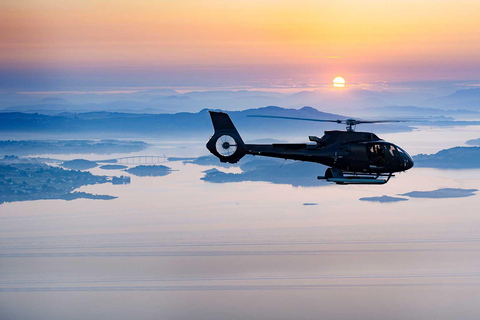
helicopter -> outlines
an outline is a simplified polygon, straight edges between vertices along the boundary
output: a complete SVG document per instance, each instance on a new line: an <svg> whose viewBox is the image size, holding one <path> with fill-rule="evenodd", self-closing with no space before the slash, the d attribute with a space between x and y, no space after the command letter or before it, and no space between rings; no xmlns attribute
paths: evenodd
<svg viewBox="0 0 480 320"><path fill-rule="evenodd" d="M214 133L206 144L207 149L222 162L234 164L247 154L254 155L318 163L328 166L324 175L316 178L339 184L386 184L395 173L405 171L413 167L414 161L406 151L392 143L383 140L373 133L355 131L356 125L368 123L403 122L402 120L389 120L369 121L352 119L340 120L330 120L260 115L250 115L249 117L269 118L323 122L330 122L340 124L346 124L346 131L333 130L324 132L323 137L309 136L309 140L315 144L298 143L250 144L245 144L227 113L216 111L209 111L214 129Z"/></svg>

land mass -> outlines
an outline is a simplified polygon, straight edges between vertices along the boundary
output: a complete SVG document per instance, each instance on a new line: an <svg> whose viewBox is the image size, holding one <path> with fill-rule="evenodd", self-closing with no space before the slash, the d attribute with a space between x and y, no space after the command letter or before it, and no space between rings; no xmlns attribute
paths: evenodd
<svg viewBox="0 0 480 320"><path fill-rule="evenodd" d="M428 155L424 154L420 154L413 157L416 167L445 168L463 169L474 168L480 168L480 147L456 147L452 148L446 149L440 151L435 154Z"/></svg>
<svg viewBox="0 0 480 320"><path fill-rule="evenodd" d="M64 92L52 93L39 93L32 94L21 92L8 92L0 93L0 109L10 112L15 111L32 113L59 114L66 112L117 111L136 113L156 113L197 112L204 106L227 110L240 110L262 106L273 105L298 108L306 105L321 106L326 110L348 109L353 105L362 110L360 115L365 116L367 110L378 107L371 112L377 116L387 112L390 117L396 111L403 114L408 113L431 115L458 113L462 113L470 111L479 111L480 101L480 88L460 89L451 94L458 87L458 82L446 84L443 80L436 84L443 88L439 93L436 89L432 92L430 86L435 82L428 82L428 88L415 81L418 90L423 87L423 91L402 90L398 91L381 90L381 91L351 88L339 97L337 93L330 90L312 90L289 93L255 90L224 90L180 92L169 89L141 90L128 93L109 92L89 93Z"/></svg>
<svg viewBox="0 0 480 320"><path fill-rule="evenodd" d="M394 197L383 195L384 196L374 197L364 197L359 199L359 200L364 201L375 202L386 203L399 202L404 201L408 201L408 199L398 197Z"/></svg>
<svg viewBox="0 0 480 320"><path fill-rule="evenodd" d="M155 114L139 114L110 112L62 113L54 116L39 114L31 114L16 112L0 113L0 132L14 132L35 133L48 135L53 133L74 136L80 136L98 135L115 137L136 136L153 136L160 138L190 139L194 136L201 135L207 137L212 134L213 129L207 108L197 113ZM240 133L247 133L246 138L252 139L267 138L279 140L284 139L287 132L293 132L297 135L307 136L316 133L321 134L323 130L339 129L337 124L325 123L258 118L249 118L248 115L264 115L326 119L344 119L348 118L342 115L322 112L314 108L306 107L299 109L290 109L271 106L262 108L228 112ZM362 130L368 130L373 129L377 132L392 132L409 131L413 129L405 124L391 124L387 125L365 125Z"/></svg>
<svg viewBox="0 0 480 320"><path fill-rule="evenodd" d="M98 199L112 199L116 197L104 195L94 195L82 192L74 192L72 191L82 186L111 182L111 178L104 176L98 176L87 172L67 170L57 167L50 166L41 162L30 159L22 159L11 156L0 159L0 203L8 202L47 199L61 199L70 200L79 198ZM125 180L125 177L114 177L118 183L118 179Z"/></svg>
<svg viewBox="0 0 480 320"><path fill-rule="evenodd" d="M128 153L137 152L145 149L149 146L147 143L140 141L132 141L108 140L97 141L89 140L27 140L13 141L15 140L0 141L0 155L13 155L20 156L46 154L71 154L88 153L101 154Z"/></svg>
<svg viewBox="0 0 480 320"><path fill-rule="evenodd" d="M467 146L468 145L475 146L480 146L480 138L476 139L474 139L466 141Z"/></svg>
<svg viewBox="0 0 480 320"><path fill-rule="evenodd" d="M431 191L414 191L407 193L401 195L416 198L457 198L474 196L478 189L472 189L450 188L444 188Z"/></svg>
<svg viewBox="0 0 480 320"><path fill-rule="evenodd" d="M78 170L85 170L93 168L99 166L96 162L83 159L76 159L72 160L66 161L61 164L61 166L69 169Z"/></svg>
<svg viewBox="0 0 480 320"><path fill-rule="evenodd" d="M163 176L167 175L171 173L171 168L166 166L160 165L142 165L124 170L125 171L134 175L142 177L145 176Z"/></svg>

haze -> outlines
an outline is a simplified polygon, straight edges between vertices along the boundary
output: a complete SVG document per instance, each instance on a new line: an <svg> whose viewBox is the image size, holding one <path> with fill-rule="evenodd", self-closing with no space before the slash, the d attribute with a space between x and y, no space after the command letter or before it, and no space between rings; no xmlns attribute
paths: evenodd
<svg viewBox="0 0 480 320"><path fill-rule="evenodd" d="M393 81L444 80L477 80L480 69L480 29L478 23L480 16L480 2L470 0L454 1L409 1L395 2L377 0L364 2L346 0L340 1L223 1L219 0L207 1L71 1L48 0L44 1L3 1L0 5L0 66L3 76L0 84L6 88L28 87L62 89L126 86L168 86L271 85L294 86L307 84L330 83L335 76L343 76L350 83Z"/></svg>
<svg viewBox="0 0 480 320"><path fill-rule="evenodd" d="M477 320L480 313L480 212L480 0L407 0L403 1L305 0L183 0L1 0L0 5L0 285L0 320L101 320L260 319ZM410 120L406 122L358 125L355 130L369 132L408 151L416 166L391 178L386 185L337 185L318 179L328 168L316 163L247 156L234 166L222 163L204 148L213 130L208 110L226 110L246 143L313 143L328 130L345 130L344 124L249 117L254 115L317 119Z"/></svg>

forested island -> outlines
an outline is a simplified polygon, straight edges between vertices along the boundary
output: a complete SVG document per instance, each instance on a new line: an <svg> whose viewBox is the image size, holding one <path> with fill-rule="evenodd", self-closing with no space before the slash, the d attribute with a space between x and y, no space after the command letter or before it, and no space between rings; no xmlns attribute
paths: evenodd
<svg viewBox="0 0 480 320"><path fill-rule="evenodd" d="M165 166L161 165L141 165L135 167L124 170L125 171L134 175L139 176L163 176L167 175L172 171L170 167Z"/></svg>
<svg viewBox="0 0 480 320"><path fill-rule="evenodd" d="M83 159L75 159L73 160L65 161L60 165L63 167L68 169L77 170L85 170L93 168L99 166L96 162Z"/></svg>
<svg viewBox="0 0 480 320"><path fill-rule="evenodd" d="M80 192L73 192L73 190L85 185L90 185L109 182L122 183L128 183L130 178L124 177L115 177L99 176L86 172L71 170L67 170L57 167L50 166L44 163L30 159L23 159L13 156L6 156L0 160L0 204L6 202L46 199L61 199L70 200L79 198L102 199L112 199L116 198L108 195L96 195Z"/></svg>

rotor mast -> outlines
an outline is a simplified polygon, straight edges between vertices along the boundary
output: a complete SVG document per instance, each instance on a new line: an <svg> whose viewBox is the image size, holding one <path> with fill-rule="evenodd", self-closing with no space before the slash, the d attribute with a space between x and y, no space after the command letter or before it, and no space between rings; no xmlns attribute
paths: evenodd
<svg viewBox="0 0 480 320"><path fill-rule="evenodd" d="M349 132L354 132L356 127L357 121L358 120L352 119L347 119L346 122L347 128L346 126L346 131Z"/></svg>

